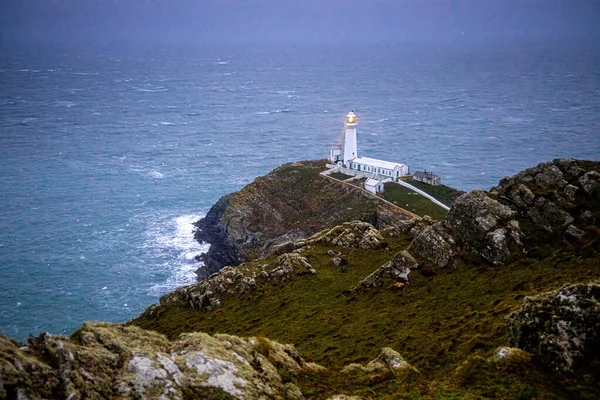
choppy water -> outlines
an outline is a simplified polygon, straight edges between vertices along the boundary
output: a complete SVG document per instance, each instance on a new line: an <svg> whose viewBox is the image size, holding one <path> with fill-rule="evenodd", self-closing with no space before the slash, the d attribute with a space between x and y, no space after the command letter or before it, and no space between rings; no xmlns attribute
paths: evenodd
<svg viewBox="0 0 600 400"><path fill-rule="evenodd" d="M359 116L359 152L366 155L406 163L414 170L425 168L442 176L445 183L465 190L492 187L500 178L554 157L600 158L600 53L597 46L527 45L454 48L430 47L229 48L127 49L0 49L0 332L20 339L42 330L68 334L86 320L124 321L133 317L167 291L194 281L194 256L207 247L193 241L191 222L202 216L221 195L237 190L283 162L326 157L329 147L340 138L344 114L353 109Z"/></svg>

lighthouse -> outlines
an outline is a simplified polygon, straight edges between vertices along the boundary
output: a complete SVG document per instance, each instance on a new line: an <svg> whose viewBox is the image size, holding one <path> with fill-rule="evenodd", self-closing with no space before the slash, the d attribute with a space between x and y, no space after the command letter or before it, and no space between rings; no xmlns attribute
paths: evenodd
<svg viewBox="0 0 600 400"><path fill-rule="evenodd" d="M343 150L344 148L343 158L343 162L346 167L349 167L351 161L358 157L357 150L357 135L356 131L357 123L356 115L352 112L349 112L346 117L345 124L345 136Z"/></svg>
<svg viewBox="0 0 600 400"><path fill-rule="evenodd" d="M364 176L376 179L388 179L397 181L403 177L409 175L408 166L400 163L392 162L366 157L359 157L357 149L357 117L352 111L346 115L345 122L345 132L343 145L330 150L330 162L335 165L331 168L336 168L346 174L354 176Z"/></svg>

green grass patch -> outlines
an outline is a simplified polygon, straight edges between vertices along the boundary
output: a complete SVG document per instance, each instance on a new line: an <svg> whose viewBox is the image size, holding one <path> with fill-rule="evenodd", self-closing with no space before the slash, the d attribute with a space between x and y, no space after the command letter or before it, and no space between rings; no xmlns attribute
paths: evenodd
<svg viewBox="0 0 600 400"><path fill-rule="evenodd" d="M422 217L428 215L436 220L441 220L446 216L447 212L446 210L434 203L429 199L405 187L395 183L387 183L381 197L402 208Z"/></svg>
<svg viewBox="0 0 600 400"><path fill-rule="evenodd" d="M408 183L423 191L437 199L437 200L450 207L455 199L461 195L465 193L465 192L459 190L448 186L442 185L438 185L434 186L422 182L416 181L409 181Z"/></svg>

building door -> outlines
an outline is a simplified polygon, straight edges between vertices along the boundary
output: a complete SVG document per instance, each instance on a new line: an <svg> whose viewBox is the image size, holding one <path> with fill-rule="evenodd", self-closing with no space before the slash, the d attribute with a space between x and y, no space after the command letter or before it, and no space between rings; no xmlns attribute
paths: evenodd
<svg viewBox="0 0 600 400"><path fill-rule="evenodd" d="M361 169L360 167L361 167L359 163L357 166L358 168L359 173Z"/></svg>

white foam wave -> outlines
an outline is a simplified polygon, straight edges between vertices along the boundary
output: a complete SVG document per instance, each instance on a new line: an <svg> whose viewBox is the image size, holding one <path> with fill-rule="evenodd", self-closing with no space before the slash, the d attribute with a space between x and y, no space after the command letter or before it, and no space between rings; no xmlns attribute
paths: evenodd
<svg viewBox="0 0 600 400"><path fill-rule="evenodd" d="M171 126L175 125L174 123L163 121L164 122L159 122L159 125L167 126Z"/></svg>
<svg viewBox="0 0 600 400"><path fill-rule="evenodd" d="M280 109L272 111L262 111L255 113L258 115L267 115L281 113L288 113L292 111L293 110L289 109L285 108L287 109Z"/></svg>
<svg viewBox="0 0 600 400"><path fill-rule="evenodd" d="M31 118L26 118L22 120L17 124L19 125L27 125L31 123L34 123L39 118L33 117L29 117Z"/></svg>
<svg viewBox="0 0 600 400"><path fill-rule="evenodd" d="M151 171L149 171L148 174L149 175L154 178L159 179L160 179L164 178L164 174L160 172L153 170Z"/></svg>
<svg viewBox="0 0 600 400"><path fill-rule="evenodd" d="M165 260L161 267L168 271L169 275L166 281L154 285L149 288L150 295L160 295L181 286L192 284L196 282L196 269L201 266L194 258L198 255L207 251L210 245L200 243L194 239L194 228L193 223L202 218L204 214L188 214L157 221L152 223L147 233L148 237L147 247L152 248L153 252Z"/></svg>
<svg viewBox="0 0 600 400"><path fill-rule="evenodd" d="M55 105L59 107L64 107L69 108L73 107L77 105L75 102L69 101L57 101Z"/></svg>
<svg viewBox="0 0 600 400"><path fill-rule="evenodd" d="M147 92L151 93L158 92L164 92L169 90L167 87L163 86L155 86L149 85L146 87L132 87L136 90L140 92Z"/></svg>

